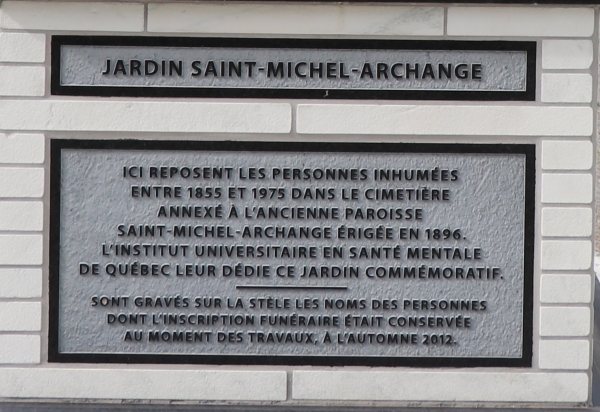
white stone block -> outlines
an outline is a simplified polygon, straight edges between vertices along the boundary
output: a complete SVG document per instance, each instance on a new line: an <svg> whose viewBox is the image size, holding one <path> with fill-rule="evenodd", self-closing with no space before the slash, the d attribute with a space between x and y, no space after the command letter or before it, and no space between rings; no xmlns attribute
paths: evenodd
<svg viewBox="0 0 600 412"><path fill-rule="evenodd" d="M223 370L201 370L190 368L186 370L151 369L111 368L102 369L64 368L0 368L0 397L9 398L64 398L87 399L122 399L181 400L238 401L282 401L286 399L287 375L286 371L272 371L250 370L239 371Z"/></svg>
<svg viewBox="0 0 600 412"><path fill-rule="evenodd" d="M588 170L592 168L593 164L593 157L594 151L592 141L564 141L546 140L542 142L542 158L541 160L542 168L548 170Z"/></svg>
<svg viewBox="0 0 600 412"><path fill-rule="evenodd" d="M46 2L28 1L3 1L2 6L2 13L0 19L0 27L6 29L47 30L102 31L131 32L140 32L144 30L144 5L135 3L99 2L73 2L51 1Z"/></svg>
<svg viewBox="0 0 600 412"><path fill-rule="evenodd" d="M588 378L586 373L553 373L503 372L491 371L479 372L438 370L440 371L385 371L369 370L317 371L304 370L293 372L292 398L297 400L342 401L375 401L454 402L584 402L588 399Z"/></svg>
<svg viewBox="0 0 600 412"><path fill-rule="evenodd" d="M591 75L587 74L544 73L542 77L541 98L542 102L553 103L589 103L592 99L593 80Z"/></svg>
<svg viewBox="0 0 600 412"><path fill-rule="evenodd" d="M541 268L544 270L589 270L592 264L592 241L542 241L541 250Z"/></svg>
<svg viewBox="0 0 600 412"><path fill-rule="evenodd" d="M116 100L109 103L105 100L83 101L56 100L0 101L0 123L5 129L18 130L81 131L132 132L167 132L172 133L185 132L228 133L289 133L291 129L291 106L286 103L258 103L155 101L142 100L138 99L131 101Z"/></svg>
<svg viewBox="0 0 600 412"><path fill-rule="evenodd" d="M540 336L555 336L559 337L574 336L582 337L590 335L591 312L589 307L542 307L540 310Z"/></svg>
<svg viewBox="0 0 600 412"><path fill-rule="evenodd" d="M40 364L40 353L41 341L40 336L36 335L0 335L0 364Z"/></svg>
<svg viewBox="0 0 600 412"><path fill-rule="evenodd" d="M544 274L541 278L541 284L540 297L542 303L590 303L592 298L592 291L593 279L591 275L559 274Z"/></svg>
<svg viewBox="0 0 600 412"><path fill-rule="evenodd" d="M588 340L541 340L539 346L539 365L540 369L583 370L590 368L590 345Z"/></svg>
<svg viewBox="0 0 600 412"><path fill-rule="evenodd" d="M587 204L592 202L593 196L593 184L594 182L592 174L542 174L542 195L541 200L545 203L576 203Z"/></svg>
<svg viewBox="0 0 600 412"><path fill-rule="evenodd" d="M43 230L43 202L30 202L8 201L6 202L0 202L0 230L13 231L39 231Z"/></svg>
<svg viewBox="0 0 600 412"><path fill-rule="evenodd" d="M46 69L42 67L14 66L0 66L0 96L44 96L45 92L45 77Z"/></svg>
<svg viewBox="0 0 600 412"><path fill-rule="evenodd" d="M593 214L591 208L542 208L542 219L541 228L542 236L569 237L587 237L592 235L593 221Z"/></svg>
<svg viewBox="0 0 600 412"><path fill-rule="evenodd" d="M555 107L471 105L467 106L455 105L399 105L323 104L299 104L297 110L297 132L304 134L353 134L426 135L440 135L447 136L464 135L545 136L590 136L593 131L593 112L591 108L583 107ZM4 118L3 111L0 107L0 119Z"/></svg>
<svg viewBox="0 0 600 412"><path fill-rule="evenodd" d="M44 169L40 168L24 168L10 167L0 168L0 198L5 197L39 197L43 196L44 190Z"/></svg>
<svg viewBox="0 0 600 412"><path fill-rule="evenodd" d="M185 3L166 3L148 4L148 32L156 32L221 33L225 34L238 33L248 34L323 35L388 35L443 36L444 12L443 7L416 7L388 4L283 4L279 3L263 4L240 4L216 3L207 2L199 4Z"/></svg>
<svg viewBox="0 0 600 412"><path fill-rule="evenodd" d="M37 298L42 296L42 272L41 268L0 268L0 298Z"/></svg>
<svg viewBox="0 0 600 412"><path fill-rule="evenodd" d="M45 138L43 134L14 134L8 135L4 134L0 134L0 163L43 163L45 155Z"/></svg>
<svg viewBox="0 0 600 412"><path fill-rule="evenodd" d="M43 239L42 235L18 235L0 235L0 265L41 265L43 262Z"/></svg>
<svg viewBox="0 0 600 412"><path fill-rule="evenodd" d="M0 33L0 62L44 63L46 58L46 37L44 34L30 33Z"/></svg>
<svg viewBox="0 0 600 412"><path fill-rule="evenodd" d="M589 37L593 35L594 29L594 10L590 8L531 7L448 7L447 34L453 36L541 36L564 37Z"/></svg>
<svg viewBox="0 0 600 412"><path fill-rule="evenodd" d="M542 43L542 69L587 69L591 66L593 59L593 44L591 40L544 40Z"/></svg>
<svg viewBox="0 0 600 412"><path fill-rule="evenodd" d="M41 330L41 325L42 307L40 302L0 302L0 331L9 331L13 332L18 331L37 331Z"/></svg>

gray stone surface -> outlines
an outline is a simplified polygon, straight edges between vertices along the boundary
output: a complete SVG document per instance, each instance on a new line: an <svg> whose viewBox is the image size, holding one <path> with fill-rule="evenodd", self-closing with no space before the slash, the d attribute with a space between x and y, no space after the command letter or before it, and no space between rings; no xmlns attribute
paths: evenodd
<svg viewBox="0 0 600 412"><path fill-rule="evenodd" d="M62 46L61 63L61 84L65 86L94 86L201 87L302 89L411 90L465 90L524 91L526 87L526 51L491 51L379 50L345 50L241 48L219 48L215 47L191 48L155 47L78 46ZM463 76L462 71L472 72L472 64L481 65L481 75L471 73L467 79L457 78L453 68L451 80L438 73L438 64L449 64L460 69L458 76ZM418 80L413 73L411 78L404 73L408 63L414 68L420 67ZM315 67L321 64L321 75L310 76L310 63ZM432 66L434 79L421 73L429 62ZM387 74L378 76L377 63L386 63ZM364 63L369 63L374 78L366 74ZM395 78L391 73L391 67L397 63L403 64L396 67L394 73L404 78ZM327 63L334 64L328 76Z"/></svg>
<svg viewBox="0 0 600 412"><path fill-rule="evenodd" d="M145 151L64 149L62 153L59 346L61 353L219 354L319 356L521 357L523 328L524 240L524 155L489 154L349 153L259 152ZM196 252L209 245L262 247L266 246L317 247L313 258L200 256ZM245 228L285 227L331 228L332 237L312 239L243 237ZM448 200L369 200L364 193L375 188L448 190ZM365 170L366 179L285 179L273 173L290 165L307 170L346 169ZM260 219L257 210L266 207L338 209L340 219ZM448 170L446 180L427 179L391 182L375 180L375 170L429 170ZM223 205L222 217L175 218L159 216L162 206L191 205L203 206ZM384 218L366 220L344 214L348 209L361 210L422 209L423 220ZM231 238L176 237L175 228L181 225L220 226L231 229ZM339 237L339 229L353 227L364 229L381 226L391 229L392 239L348 239ZM411 259L407 249L419 246L461 250L462 258ZM181 198L132 197L132 186L181 187ZM122 256L117 245L167 245L182 249L173 257L154 252ZM231 167L231 178L185 178L184 167ZM357 277L302 277L303 273L322 268L356 268ZM291 324L293 315L338 318L339 326ZM134 263L168 265L170 275L146 275L131 272ZM210 265L215 267L215 276L177 276L186 265ZM190 198L188 188L221 187L223 195L218 199ZM362 247L397 248L398 254L378 257L358 255ZM226 270L241 263L252 269L262 265L261 276L235 276ZM283 198L254 198L253 188L276 187L283 189ZM151 178L150 169L161 165L178 172L171 178ZM124 165L142 166L144 178L123 178ZM164 234L140 235L139 225L164 225ZM428 240L425 231L435 228L461 231ZM414 268L427 267L424 278L405 278L404 268ZM401 226L419 230L419 239L400 239ZM229 199L227 187L246 187L244 199ZM77 274L82 263L98 264L99 274ZM258 332L284 335L284 344L260 339ZM344 257L325 258L323 247L341 247ZM174 333L203 332L191 341L175 341ZM243 179L257 166L265 168L265 179ZM390 343L388 336L416 335L414 341ZM295 267L295 276L276 276L277 267ZM451 309L452 302L475 302L471 309ZM335 196L331 199L313 200L317 188ZM259 307L260 299L280 305L289 304L289 308ZM439 268L450 276L428 277L429 268ZM199 317L220 316L217 322L201 325ZM474 268L486 268L483 277L466 276ZM421 300L439 302L439 308L421 308ZM129 272L124 275L109 275L119 264ZM411 317L427 323L416 326L402 325ZM268 324L282 314L290 324ZM470 318L470 327L456 325L460 318ZM352 189L356 189L357 200L343 199ZM402 268L401 275L389 277L390 268ZM311 199L294 198L294 193L311 193ZM486 276L491 268L499 268L498 277ZM177 323L165 322L165 315L176 315ZM286 333L302 340L288 343ZM367 343L353 344L352 336L358 340L363 336ZM439 326L440 318L455 324ZM326 307L327 301L335 302L333 309ZM472 258L478 248L482 258ZM348 301L357 303L357 308L347 306ZM270 267L269 276L265 276L264 266ZM464 275L451 275L463 269ZM419 300L419 308L410 304ZM242 289L251 286L265 289ZM222 306L215 307L217 297Z"/></svg>

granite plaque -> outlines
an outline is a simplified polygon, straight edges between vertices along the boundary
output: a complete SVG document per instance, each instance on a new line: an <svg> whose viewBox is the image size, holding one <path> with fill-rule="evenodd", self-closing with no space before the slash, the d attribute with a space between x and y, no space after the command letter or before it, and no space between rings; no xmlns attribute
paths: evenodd
<svg viewBox="0 0 600 412"><path fill-rule="evenodd" d="M52 93L71 95L257 97L345 99L349 98L378 99L534 100L535 96L535 42L489 42L341 40L173 38L131 37L76 37L54 36L52 42Z"/></svg>
<svg viewBox="0 0 600 412"><path fill-rule="evenodd" d="M535 145L385 144L109 141L53 140L51 180L51 267L50 360L81 362L170 362L250 364L528 366L531 360Z"/></svg>

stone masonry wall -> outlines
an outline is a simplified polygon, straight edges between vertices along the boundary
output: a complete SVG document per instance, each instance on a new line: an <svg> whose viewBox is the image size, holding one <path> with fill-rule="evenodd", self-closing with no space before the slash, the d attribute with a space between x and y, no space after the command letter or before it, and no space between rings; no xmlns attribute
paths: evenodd
<svg viewBox="0 0 600 412"><path fill-rule="evenodd" d="M30 398L123 399L245 402L307 402L346 403L383 402L387 405L493 403L512 404L555 403L577 405L589 402L593 275L592 264L596 82L597 11L590 7L445 6L441 5L411 6L387 4L212 3L62 2L2 1L0 12L0 395L3 400ZM214 140L398 142L536 143L537 158L533 368L419 369L414 368L221 366L181 365L57 364L47 362L48 305L49 145L50 138ZM50 95L50 40L52 34L194 36L497 40L537 41L537 94L535 102L355 101L268 100L61 97Z"/></svg>

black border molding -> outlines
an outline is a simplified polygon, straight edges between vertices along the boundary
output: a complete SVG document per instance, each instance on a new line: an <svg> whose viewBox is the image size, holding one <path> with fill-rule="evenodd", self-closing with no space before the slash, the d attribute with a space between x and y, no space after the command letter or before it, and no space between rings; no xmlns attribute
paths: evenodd
<svg viewBox="0 0 600 412"><path fill-rule="evenodd" d="M175 37L109 36L64 36L54 35L51 42L51 95L118 97L160 97L259 98L318 99L326 100L343 99L420 100L520 101L534 101L536 82L536 42L518 41L462 41L440 40L409 40L307 39L259 38L209 38ZM316 49L344 49L361 50L378 49L401 50L426 50L523 51L527 53L526 91L496 91L474 90L456 91L434 90L381 90L289 89L267 88L256 89L242 88L206 88L108 86L65 86L61 84L61 48L64 45L102 46L191 47L230 47L288 49L293 48Z"/></svg>
<svg viewBox="0 0 600 412"><path fill-rule="evenodd" d="M532 367L533 321L533 305L535 198L535 144L432 144L410 143L331 143L215 141L202 142L198 141L72 140L51 139L50 200L50 242L49 317L48 362L151 364L207 364L359 366L462 367ZM300 151L304 152L419 153L498 154L525 154L525 204L524 259L523 344L521 358L446 358L404 357L284 356L214 355L139 354L59 353L59 282L61 190L61 153L63 149L215 151L288 152Z"/></svg>

